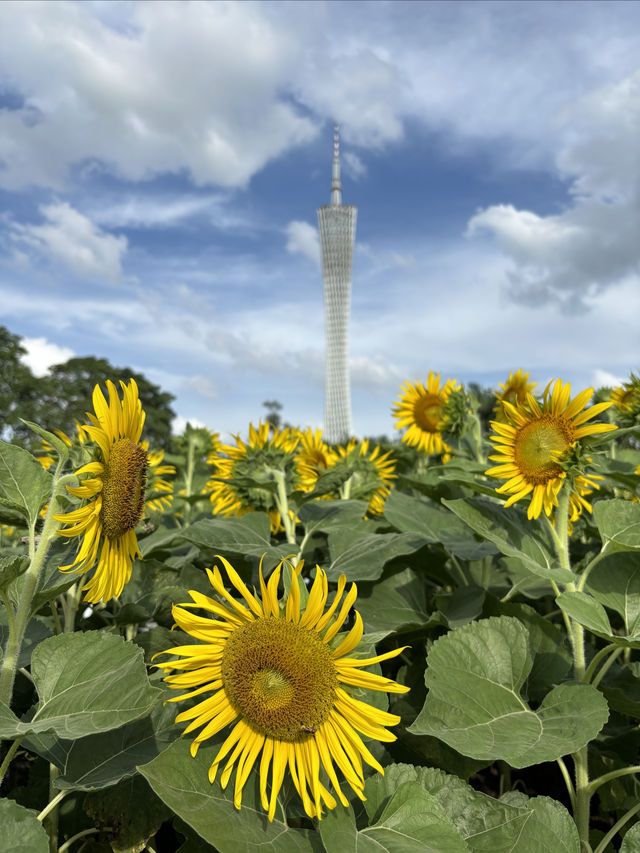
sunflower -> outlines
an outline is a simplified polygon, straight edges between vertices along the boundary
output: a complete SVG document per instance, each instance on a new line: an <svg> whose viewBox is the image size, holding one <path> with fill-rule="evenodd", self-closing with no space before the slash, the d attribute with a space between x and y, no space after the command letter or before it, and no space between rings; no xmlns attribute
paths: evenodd
<svg viewBox="0 0 640 853"><path fill-rule="evenodd" d="M56 451L51 444L45 439L41 438L41 450L36 454L36 458L46 471L57 461L57 456L51 456ZM76 421L75 423L77 435L77 440L81 445L85 443L87 438L84 428L81 424ZM74 443L62 430L56 429L53 431L57 437L61 439L68 448L72 447Z"/></svg>
<svg viewBox="0 0 640 853"><path fill-rule="evenodd" d="M393 410L393 415L397 422L395 427L399 429L408 427L401 440L409 445L415 446L427 454L443 454L446 449L442 436L442 427L441 418L442 410L451 392L461 387L456 380L448 379L440 389L440 374L436 375L430 370L426 387L420 382L412 383L408 382L401 386L402 393Z"/></svg>
<svg viewBox="0 0 640 853"><path fill-rule="evenodd" d="M243 787L259 755L260 794L262 806L272 821L287 765L308 816L321 818L325 807L332 810L338 802L320 780L322 767L342 805L350 805L340 787L336 767L361 801L364 797L363 761L381 773L385 772L359 736L389 743L397 738L384 727L398 724L401 719L353 697L353 690L366 689L403 694L410 688L360 669L400 654L401 648L367 659L348 657L362 638L363 624L357 611L352 629L342 638L335 639L358 594L354 583L341 603L346 584L345 575L340 576L334 600L325 612L328 592L327 574L318 567L305 609L301 611L297 571L292 571L290 592L277 599L282 563L276 568L266 584L260 571L261 600L251 592L231 565L220 557L229 579L245 603L238 601L225 589L219 567L207 571L211 586L222 602L196 591L189 591L193 601L172 607L176 625L201 643L172 648L160 654L180 655L181 659L155 665L178 673L164 677L170 688L189 691L167 701L179 701L206 694L210 695L176 717L176 722L190 721L184 734L200 729L190 747L194 757L201 743L234 724L209 768L209 780L213 784L222 761L227 758L220 782L225 789L235 767L234 806L240 809ZM206 612L206 617L193 614L192 607Z"/></svg>
<svg viewBox="0 0 640 853"><path fill-rule="evenodd" d="M524 403L528 394L538 385L534 382L529 382L529 373L524 373L521 368L514 373L510 371L507 381L499 384L500 391L495 391L496 401L494 412L497 419L504 422L507 420L504 410L503 404L507 402L513 405L519 405Z"/></svg>
<svg viewBox="0 0 640 853"><path fill-rule="evenodd" d="M163 463L165 452L161 450L149 450L149 442L145 440L140 444L147 454L147 496L144 507L144 513L162 511L171 505L173 498L173 483L162 478L166 476L173 476L177 472L174 465Z"/></svg>
<svg viewBox="0 0 640 853"><path fill-rule="evenodd" d="M334 465L338 458L338 454L322 440L322 431L318 429L314 431L309 427L305 432L299 432L300 442L295 460L295 464L298 476L297 488L304 492L309 492L313 490L321 473Z"/></svg>
<svg viewBox="0 0 640 853"><path fill-rule="evenodd" d="M617 419L623 426L630 426L637 422L636 419L640 414L640 378L631 372L630 381L624 383L619 387L612 389L610 396L611 402L615 405L618 415Z"/></svg>
<svg viewBox="0 0 640 853"><path fill-rule="evenodd" d="M369 450L369 440L365 439L360 442L352 438L346 446L337 447L338 460L336 466L344 464L349 474L348 478L342 488L341 497L346 498L353 496L369 501L367 512L378 515L382 514L385 501L390 492L390 484L396 477L395 471L396 463L391 456L391 450L384 453L378 445Z"/></svg>
<svg viewBox="0 0 640 853"><path fill-rule="evenodd" d="M221 445L219 451L223 456L212 453L207 461L216 466L215 475L207 483L214 512L226 516L241 515L254 511L263 511L269 516L272 533L276 533L283 527L274 492L274 470L284 473L288 493L292 491L295 479L294 455L300 436L289 428L281 430L274 428L271 435L269 423L259 423L257 428L249 424L249 439L246 444L239 436L235 436L235 445Z"/></svg>
<svg viewBox="0 0 640 853"><path fill-rule="evenodd" d="M60 567L62 571L73 571L83 575L96 565L95 573L82 589L86 591L85 600L93 603L119 595L130 577L133 558L140 554L134 529L143 516L148 459L146 450L139 441L145 418L135 381L131 379L128 386L120 381L124 398L120 400L115 385L107 380L108 404L98 384L94 387L93 402L95 414L87 413L90 423L82 428L97 445L97 459L84 465L75 472L77 476L91 474L76 487L66 486L69 492L84 501L80 508L54 517L67 527L58 531L60 535L71 538L83 536L83 541L74 562L67 566Z"/></svg>
<svg viewBox="0 0 640 853"><path fill-rule="evenodd" d="M593 394L593 389L585 389L570 402L571 386L558 379L550 394L551 382L545 390L541 407L531 394L527 394L525 403L513 405L505 400L503 406L508 423L491 422L496 435L490 436L499 454L488 458L501 464L484 472L489 476L507 480L496 492L509 495L505 508L531 493L527 515L529 519L538 518L542 510L549 516L558 503L557 496L567 475L562 465L563 458L576 443L584 437L617 429L613 424L585 424L612 405L610 401L597 404L583 411ZM582 483L578 477L572 491L573 501L570 505L574 513L578 505L591 509L586 501L581 501L580 487L587 488L588 483Z"/></svg>

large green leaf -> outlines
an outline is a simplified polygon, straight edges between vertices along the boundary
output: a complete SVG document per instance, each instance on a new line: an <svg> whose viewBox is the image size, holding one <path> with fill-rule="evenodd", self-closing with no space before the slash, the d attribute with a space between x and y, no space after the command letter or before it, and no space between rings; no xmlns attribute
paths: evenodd
<svg viewBox="0 0 640 853"><path fill-rule="evenodd" d="M61 789L90 790L104 788L114 784L124 778L135 774L137 766L151 761L180 736L181 729L173 723L178 710L174 704L157 706L148 717L117 729L83 738L70 742L62 774L55 780L55 787Z"/></svg>
<svg viewBox="0 0 640 853"><path fill-rule="evenodd" d="M620 849L620 853L640 853L640 823L636 823L625 835Z"/></svg>
<svg viewBox="0 0 640 853"><path fill-rule="evenodd" d="M406 569L399 571L387 571L380 580L374 583L358 584L358 597L355 607L361 614L368 631L383 631L387 633L414 626L421 626L429 621L425 585L412 569Z"/></svg>
<svg viewBox="0 0 640 853"><path fill-rule="evenodd" d="M258 849L275 853L310 853L322 850L317 834L312 831L294 829L287 826L276 810L274 821L270 823L260 804L257 773L259 764L252 771L243 789L242 806L240 812L233 807L233 783L223 792L217 779L212 785L208 780L208 769L220 745L203 745L194 759L189 753L189 738L177 741L151 762L139 768L140 773L145 777L157 795L207 842L215 846L219 853L255 853Z"/></svg>
<svg viewBox="0 0 640 853"><path fill-rule="evenodd" d="M421 533L427 543L441 543L446 551L464 559L478 559L496 553L496 547L488 542L481 542L476 539L468 526L447 510L427 499L409 495L393 490L385 503L384 514L386 519L401 532Z"/></svg>
<svg viewBox="0 0 640 853"><path fill-rule="evenodd" d="M12 853L49 853L49 839L42 825L38 820L36 814L23 806L9 799L0 799L0 825L1 829L0 850Z"/></svg>
<svg viewBox="0 0 640 853"><path fill-rule="evenodd" d="M387 802L376 823L358 831L352 809L347 810L339 806L319 823L319 830L326 853L469 853L470 849L440 803L416 781L406 781L399 785Z"/></svg>
<svg viewBox="0 0 640 853"><path fill-rule="evenodd" d="M162 691L151 686L146 672L142 650L117 636L95 631L85 633L63 634L46 639L34 649L31 659L31 672L39 698L35 713L30 721L11 724L5 715L0 715L0 737L14 737L24 734L45 732L51 730L60 738L73 739L117 728L148 715L162 696Z"/></svg>
<svg viewBox="0 0 640 853"><path fill-rule="evenodd" d="M560 804L542 797L529 800L524 796L516 802L508 802L504 799L498 800L476 791L460 779L433 768L420 767L404 764L393 764L385 767L385 776L374 775L367 780L365 787L367 813L371 821L376 820L397 787L410 780L418 783L439 802L473 853L548 853L577 853L577 831L570 816ZM537 816L544 813L544 825L540 825Z"/></svg>
<svg viewBox="0 0 640 853"><path fill-rule="evenodd" d="M29 452L15 445L0 441L0 503L25 517L33 524L37 519L39 511L50 499L52 487L52 477Z"/></svg>
<svg viewBox="0 0 640 853"><path fill-rule="evenodd" d="M637 554L622 551L606 555L591 571L586 586L593 596L603 605L614 610L623 618L626 632L629 636L640 636L640 559Z"/></svg>
<svg viewBox="0 0 640 853"><path fill-rule="evenodd" d="M33 651L42 641L51 636L51 630L44 622L37 618L33 618L28 622L17 662L19 667L24 667L29 665ZM7 613L5 609L0 606L0 651L5 649L9 634Z"/></svg>
<svg viewBox="0 0 640 853"><path fill-rule="evenodd" d="M503 759L516 768L553 760L579 749L595 737L608 718L607 703L599 691L590 685L573 683L559 685L549 692L537 710L532 710L522 697L520 691L531 671L533 662L528 631L520 621L511 617L498 617L472 623L452 631L435 642L428 655L425 683L429 690L423 709L409 731L438 737L463 754L480 759Z"/></svg>
<svg viewBox="0 0 640 853"><path fill-rule="evenodd" d="M600 500L593 504L593 516L601 536L603 544L611 543L621 549L633 550L640 549L640 504L620 499Z"/></svg>
<svg viewBox="0 0 640 853"><path fill-rule="evenodd" d="M495 544L501 552L507 556L516 557L534 574L557 582L569 582L575 579L571 571L559 567L550 533L541 521L529 521L524 513L514 507L506 509L502 506L484 498L469 498L442 502L463 521L479 534Z"/></svg>
<svg viewBox="0 0 640 853"><path fill-rule="evenodd" d="M593 633L609 641L622 646L640 648L640 636L634 635L614 633L605 609L601 603L588 593L578 591L564 592L556 597L556 602L563 612Z"/></svg>
<svg viewBox="0 0 640 853"><path fill-rule="evenodd" d="M260 559L265 554L265 568L269 568L291 553L294 547L286 543L271 545L271 539L269 518L265 513L255 512L236 518L209 518L198 521L180 532L179 538L197 545L213 561L215 554L248 556Z"/></svg>
<svg viewBox="0 0 640 853"><path fill-rule="evenodd" d="M349 500L312 500L301 507L298 513L299 518L304 526L307 534L317 531L326 531L336 526L347 526L359 522L365 515L367 508L367 503L363 501Z"/></svg>
<svg viewBox="0 0 640 853"><path fill-rule="evenodd" d="M332 561L327 569L327 576L330 581L336 581L342 573L350 580L375 580L380 577L386 564L397 557L415 553L428 543L421 534L409 533L389 533L379 534L373 533L354 538L350 531L341 529L329 534L329 547Z"/></svg>

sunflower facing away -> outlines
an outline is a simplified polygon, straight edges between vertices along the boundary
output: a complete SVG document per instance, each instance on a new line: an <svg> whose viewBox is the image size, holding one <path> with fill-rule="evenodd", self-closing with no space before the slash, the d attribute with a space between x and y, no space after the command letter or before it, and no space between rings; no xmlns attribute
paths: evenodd
<svg viewBox="0 0 640 853"><path fill-rule="evenodd" d="M167 476L174 476L176 472L175 465L164 463L164 450L149 450L149 442L145 440L140 444L147 453L147 496L144 507L145 514L152 512L161 512L172 504L173 498L173 483L163 478Z"/></svg>
<svg viewBox="0 0 640 853"><path fill-rule="evenodd" d="M297 488L304 492L313 491L319 476L336 462L338 458L337 452L324 442L322 438L322 431L318 429L314 431L310 428L300 434L300 443L298 447L295 462L298 477Z"/></svg>
<svg viewBox="0 0 640 853"><path fill-rule="evenodd" d="M383 512L384 503L390 492L390 484L397 476L395 472L396 462L391 456L391 451L383 452L378 444L369 450L369 440L365 439L360 442L353 438L346 446L338 446L337 451L339 459L336 465L344 464L351 474L342 489L341 497L345 498L354 495L369 502L367 511L378 516Z"/></svg>
<svg viewBox="0 0 640 853"><path fill-rule="evenodd" d="M563 457L582 438L616 429L615 425L602 423L590 424L585 423L610 407L611 402L600 403L583 410L593 394L593 389L585 389L570 402L571 386L558 379L550 394L551 382L545 390L541 407L529 392L524 403L515 405L505 401L503 405L507 423L492 421L492 427L496 434L489 439L496 445L497 455L488 458L500 464L484 472L489 476L507 480L496 492L509 495L505 508L531 494L527 515L529 519L538 518L542 509L548 517L558 504L557 497L566 476L561 463ZM591 509L583 496L596 486L592 479L579 475L576 479L570 501L570 511L574 521L580 511L580 507Z"/></svg>
<svg viewBox="0 0 640 853"><path fill-rule="evenodd" d="M271 434L269 423L260 423L257 428L250 424L248 443L236 436L236 445L220 445L219 455L211 454L207 461L216 466L215 473L207 484L214 512L226 516L241 515L254 511L263 511L269 516L272 534L281 530L281 520L273 490L272 469L284 472L288 492L293 489L295 479L294 454L299 441L299 434L288 428L281 430L275 428ZM258 484L264 481L264 489Z"/></svg>
<svg viewBox="0 0 640 853"><path fill-rule="evenodd" d="M90 423L82 428L98 446L98 459L78 468L75 475L91 474L77 487L67 487L69 492L85 502L77 509L54 517L66 525L58 534L70 538L83 536L82 543L73 563L59 569L84 574L96 566L95 572L82 589L86 591L85 600L92 603L118 596L131 575L132 559L140 553L134 529L143 515L148 460L146 451L139 441L145 418L135 381L131 379L128 385L120 381L124 397L121 401L114 384L107 380L108 404L98 384L94 387L93 402L95 414L87 413Z"/></svg>
<svg viewBox="0 0 640 853"><path fill-rule="evenodd" d="M448 379L440 389L440 375L430 371L426 387L420 382L412 383L408 382L401 386L402 393L393 410L393 415L397 422L396 429L408 428L401 439L404 443L414 446L428 455L444 453L447 449L442 437L441 413L450 393L461 388L456 380Z"/></svg>
<svg viewBox="0 0 640 853"><path fill-rule="evenodd" d="M495 391L496 403L494 411L496 418L501 421L507 420L504 410L503 404L507 402L513 405L524 404L527 394L531 392L537 386L537 382L529 382L529 373L524 373L521 368L514 373L510 371L507 381L499 384L500 391Z"/></svg>
<svg viewBox="0 0 640 853"><path fill-rule="evenodd" d="M199 729L190 747L194 757L202 743L233 723L233 727L209 768L209 780L213 784L220 765L226 759L220 782L225 789L235 768L234 804L239 810L244 785L259 756L259 785L262 805L271 821L287 767L308 816L321 818L325 807L332 810L337 804L335 796L319 781L323 768L340 803L349 806L338 779L337 769L360 799L364 800L363 761L381 773L385 772L366 746L360 736L390 743L396 737L384 727L398 724L400 718L369 705L352 695L354 688L404 694L409 688L361 669L400 654L401 648L365 660L349 656L363 636L362 617L356 611L354 625L339 642L335 639L358 594L354 583L342 601L347 581L341 575L332 604L325 610L329 588L325 572L318 567L305 609L301 610L298 574L292 570L289 594L277 599L282 563L276 568L266 584L260 571L261 598L251 592L231 565L220 556L228 577L243 600L239 602L226 590L218 566L206 573L220 601L195 591L189 591L193 601L174 606L173 613L177 626L201 643L175 647L161 654L180 655L181 659L155 665L178 673L164 676L171 688L188 691L170 701L178 701L205 694L209 696L176 717L176 722L190 721L184 734ZM199 616L190 611L197 608L207 615Z"/></svg>

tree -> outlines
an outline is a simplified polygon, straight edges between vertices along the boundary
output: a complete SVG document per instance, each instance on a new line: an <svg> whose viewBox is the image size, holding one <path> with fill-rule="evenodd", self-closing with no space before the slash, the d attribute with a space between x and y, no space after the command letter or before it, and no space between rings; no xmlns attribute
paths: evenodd
<svg viewBox="0 0 640 853"><path fill-rule="evenodd" d="M2 439L10 439L18 427L25 429L20 421L21 417L27 420L35 420L39 411L41 388L40 380L34 376L29 368L22 360L27 351L21 344L21 338L0 325L0 363L2 367L0 374L0 426Z"/></svg>

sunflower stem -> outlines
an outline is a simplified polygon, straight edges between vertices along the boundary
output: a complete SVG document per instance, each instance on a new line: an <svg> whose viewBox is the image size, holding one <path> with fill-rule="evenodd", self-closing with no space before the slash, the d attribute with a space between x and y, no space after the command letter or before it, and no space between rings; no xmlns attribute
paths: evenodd
<svg viewBox="0 0 640 853"><path fill-rule="evenodd" d="M187 459L186 471L184 476L185 482L185 497L186 497L184 509L184 518L185 526L189 526L191 510L191 504L188 498L192 495L193 478L195 466L195 448L196 440L193 435L190 435L188 440Z"/></svg>
<svg viewBox="0 0 640 853"><path fill-rule="evenodd" d="M59 769L54 765L50 763L49 793L51 809L43 820L43 825L49 837L49 847L50 853L58 853L58 820L59 816L58 807L60 800L59 794L64 792L58 792L53 785L60 773Z"/></svg>
<svg viewBox="0 0 640 853"><path fill-rule="evenodd" d="M625 813L602 839L593 853L604 853L607 847L622 827L636 814L640 811L640 802L639 802Z"/></svg>
<svg viewBox="0 0 640 853"><path fill-rule="evenodd" d="M16 738L9 748L5 757L0 765L0 785L1 785L12 761L21 743L25 736L24 735Z"/></svg>
<svg viewBox="0 0 640 853"><path fill-rule="evenodd" d="M0 673L0 700L10 706L18 664L18 661L27 625L30 619L32 602L38 586L49 548L61 523L54 517L57 510L57 500L66 484L74 475L59 476L59 466L55 473L52 494L37 547L35 547L35 520L29 525L29 550L31 557L31 562L24 576L24 582L12 629L9 625L9 635Z"/></svg>
<svg viewBox="0 0 640 853"><path fill-rule="evenodd" d="M591 793L589 786L588 763L588 745L573 753L575 781L575 797L574 816L583 853L591 851L589 840L590 808ZM558 496L558 504L555 516L554 542L560 567L571 571L568 530L569 504L572 484L568 477L564 482ZM570 617L568 626L573 655L573 668L576 681L585 681L586 665L583 626ZM566 591L576 591L576 585L573 581L565 585Z"/></svg>
<svg viewBox="0 0 640 853"><path fill-rule="evenodd" d="M585 672L584 680L588 683L591 683L596 669L603 658L621 648L615 644L611 643L598 651L594 656Z"/></svg>
<svg viewBox="0 0 640 853"><path fill-rule="evenodd" d="M291 518L286 489L285 477L284 472L277 469L269 469L275 480L277 485L276 503L285 531L287 542L296 546L295 525L295 521Z"/></svg>

